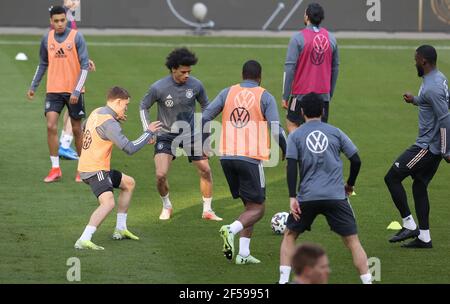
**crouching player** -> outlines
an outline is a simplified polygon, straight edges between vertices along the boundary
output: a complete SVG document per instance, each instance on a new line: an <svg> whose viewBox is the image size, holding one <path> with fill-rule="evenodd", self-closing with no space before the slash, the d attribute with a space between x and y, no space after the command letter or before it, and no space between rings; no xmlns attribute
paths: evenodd
<svg viewBox="0 0 450 304"><path fill-rule="evenodd" d="M120 121L126 120L127 107L130 101L130 95L125 89L118 87L112 87L107 94L107 103L105 107L95 109L90 115L84 128L82 152L79 161L78 170L83 181L91 186L92 190L98 199L100 205L92 214L88 224L83 233L74 246L77 249L103 250L104 248L96 245L91 241L93 234L107 216L115 207L113 188L119 188L120 192L118 200L117 221L116 228L112 237L118 240L126 238L136 240L140 239L127 230L126 222L127 212L135 185L133 178L110 168L111 152L114 144L129 155L133 154L145 146L150 140L155 132L160 129L160 122L156 121L148 125L148 129L135 141L130 141L122 132Z"/></svg>

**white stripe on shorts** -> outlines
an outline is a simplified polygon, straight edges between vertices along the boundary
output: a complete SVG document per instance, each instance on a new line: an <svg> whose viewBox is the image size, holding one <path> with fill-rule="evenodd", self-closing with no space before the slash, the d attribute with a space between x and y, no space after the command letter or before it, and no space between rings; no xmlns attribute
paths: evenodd
<svg viewBox="0 0 450 304"><path fill-rule="evenodd" d="M265 177L263 167L261 162L258 166L259 170L260 180L261 188L265 188Z"/></svg>

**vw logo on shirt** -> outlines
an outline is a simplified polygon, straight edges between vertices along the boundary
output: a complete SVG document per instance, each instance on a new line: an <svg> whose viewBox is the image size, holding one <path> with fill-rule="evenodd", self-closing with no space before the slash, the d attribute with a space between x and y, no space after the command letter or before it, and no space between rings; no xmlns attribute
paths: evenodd
<svg viewBox="0 0 450 304"><path fill-rule="evenodd" d="M328 146L328 139L326 135L322 132L318 130L312 132L307 136L306 140L307 148L313 153L321 153L325 152Z"/></svg>

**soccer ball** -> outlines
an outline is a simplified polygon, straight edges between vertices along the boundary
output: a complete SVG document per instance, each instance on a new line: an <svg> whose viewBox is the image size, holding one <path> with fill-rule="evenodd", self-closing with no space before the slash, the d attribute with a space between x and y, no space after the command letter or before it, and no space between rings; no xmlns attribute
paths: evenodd
<svg viewBox="0 0 450 304"><path fill-rule="evenodd" d="M278 212L272 217L271 222L271 227L273 232L278 235L283 234L286 228L286 224L289 213L285 212Z"/></svg>

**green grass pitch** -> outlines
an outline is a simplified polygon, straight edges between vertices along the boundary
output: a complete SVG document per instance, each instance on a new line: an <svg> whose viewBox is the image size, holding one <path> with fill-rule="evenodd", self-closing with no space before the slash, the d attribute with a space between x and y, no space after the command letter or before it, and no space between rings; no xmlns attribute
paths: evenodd
<svg viewBox="0 0 450 304"><path fill-rule="evenodd" d="M288 210L287 186L285 180L285 163L266 169L267 193L266 216L256 225L251 244L252 254L261 260L263 264L239 266L228 262L221 253L221 241L218 231L222 223L201 220L201 199L197 173L184 156L173 163L169 177L171 198L174 205L174 218L167 222L158 221L161 204L155 185L152 145L130 157L115 148L112 160L113 167L135 177L137 185L129 212L128 227L141 237L141 241L112 241L111 236L115 223L115 214L111 214L94 236L94 241L107 249L103 252L79 252L72 247L81 233L97 203L88 185L74 183L76 161L62 161L63 180L54 184L44 184L42 180L50 166L46 141L46 126L43 114L45 82L41 84L34 102L27 102L25 95L38 63L39 36L0 36L0 105L1 109L0 132L2 143L0 147L0 283L66 283L67 258L78 257L81 262L81 283L273 283L278 280L278 266L281 237L271 233L269 220L274 213ZM360 237L369 257L378 257L381 262L381 283L448 283L450 270L448 259L450 248L449 166L444 161L430 186L432 251L406 250L386 242L392 232L385 229L391 221L400 219L383 181L384 175L396 157L414 142L417 132L417 109L404 103L401 97L405 90L417 94L420 83L414 65L414 50L422 41L340 40L340 73L331 109L330 122L345 131L358 146L363 163L352 204L357 217ZM165 57L175 45L202 44L192 48L200 59L192 74L204 82L210 101L224 88L240 81L241 65L248 59L258 59L263 67L263 84L280 102L283 66L286 48L259 48L199 47L210 44L246 44L287 46L288 39L254 38L100 37L87 36L90 57L96 62L97 72L88 74L86 100L88 112L105 103L105 91L115 84L129 89L132 98L123 132L132 140L141 134L138 106L149 85L169 72L164 67ZM311 232L300 237L300 241L320 242L328 252L332 270L330 283L359 283L359 277L352 265L351 257L338 236L330 232L324 218L318 218ZM211 158L214 182L213 209L230 224L242 211L241 202L232 200L217 157ZM450 41L426 41L431 44L447 47L438 51L438 67L450 77ZM405 48L384 49L344 48L349 45L378 45L409 46ZM98 42L161 42L155 46L124 46ZM31 60L24 62L13 60L17 52L25 52ZM412 208L410 184L409 180L405 183ZM279 108L284 126L285 111ZM11 41L27 41L36 43L11 43ZM345 177L349 173L346 162Z"/></svg>

